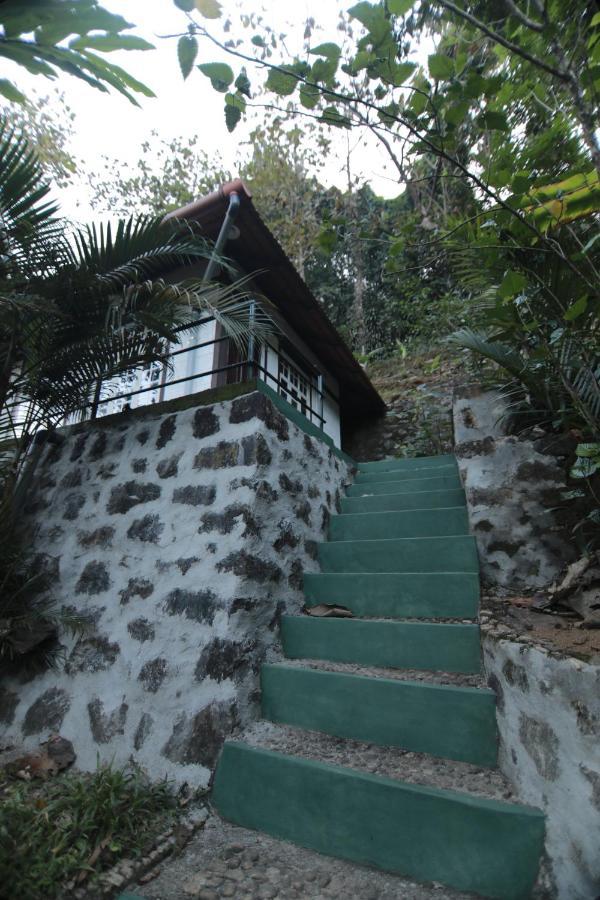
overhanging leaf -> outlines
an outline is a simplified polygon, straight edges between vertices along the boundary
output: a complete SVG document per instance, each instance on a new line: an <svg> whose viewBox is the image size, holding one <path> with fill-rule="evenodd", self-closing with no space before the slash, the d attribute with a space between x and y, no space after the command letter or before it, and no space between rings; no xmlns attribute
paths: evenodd
<svg viewBox="0 0 600 900"><path fill-rule="evenodd" d="M508 299L514 296L523 290L527 285L527 278L520 273L512 270L506 273L503 280L498 289L499 296L503 299Z"/></svg>
<svg viewBox="0 0 600 900"><path fill-rule="evenodd" d="M573 321L583 314L586 311L588 303L588 295L583 295L568 308L564 315L564 319L567 321Z"/></svg>
<svg viewBox="0 0 600 900"><path fill-rule="evenodd" d="M234 73L230 66L224 63L207 63L198 65L198 69L209 78L214 89L224 94L234 80Z"/></svg>
<svg viewBox="0 0 600 900"><path fill-rule="evenodd" d="M454 63L452 59L444 54L431 54L428 58L428 66L431 77L436 80L449 80L454 74Z"/></svg>
<svg viewBox="0 0 600 900"><path fill-rule="evenodd" d="M191 35L184 35L179 40L177 50L179 64L184 79L187 79L192 70L198 51L198 43L196 38Z"/></svg>
<svg viewBox="0 0 600 900"><path fill-rule="evenodd" d="M195 0L195 6L196 8L204 18L211 19L217 19L221 17L222 11L220 3L215 0Z"/></svg>
<svg viewBox="0 0 600 900"><path fill-rule="evenodd" d="M404 15L413 7L415 0L387 0L388 11L393 15L401 16Z"/></svg>

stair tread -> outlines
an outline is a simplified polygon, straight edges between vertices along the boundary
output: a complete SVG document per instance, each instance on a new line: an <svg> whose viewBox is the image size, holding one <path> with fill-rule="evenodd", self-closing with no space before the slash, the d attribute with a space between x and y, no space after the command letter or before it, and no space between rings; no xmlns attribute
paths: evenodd
<svg viewBox="0 0 600 900"><path fill-rule="evenodd" d="M250 746L332 765L337 765L366 774L389 778L406 783L442 789L498 801L516 802L515 795L508 781L498 769L491 769L464 762L435 757L428 754L405 750L395 747L386 747L347 738L341 738L315 731L261 720L250 725L239 738Z"/></svg>
<svg viewBox="0 0 600 900"><path fill-rule="evenodd" d="M277 663L288 668L309 669L371 678L378 680L391 680L401 682L412 682L425 683L437 687L452 687L482 689L487 689L484 676L480 674L453 673L412 669L398 669L386 667L368 666L352 663L339 663L326 660L310 659L295 660L286 658L285 662Z"/></svg>
<svg viewBox="0 0 600 900"><path fill-rule="evenodd" d="M344 858L425 881L434 881L504 900L521 900L529 895L535 881L543 838L543 815L539 810L511 803L402 782L393 779L234 742L226 742L214 783L213 801L220 814L244 827L256 828L326 854ZM419 897L417 891L397 896Z"/></svg>
<svg viewBox="0 0 600 900"><path fill-rule="evenodd" d="M349 618L298 616L286 615L281 620L281 635L285 658L298 660L310 658L400 669L407 667L432 671L446 670L455 672L472 673L481 671L479 626L473 623L448 624L424 622L369 621L359 617Z"/></svg>

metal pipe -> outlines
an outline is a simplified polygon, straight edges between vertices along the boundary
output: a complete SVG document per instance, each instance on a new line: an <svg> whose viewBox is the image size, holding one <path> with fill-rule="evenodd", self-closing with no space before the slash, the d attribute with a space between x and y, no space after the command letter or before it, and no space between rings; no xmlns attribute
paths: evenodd
<svg viewBox="0 0 600 900"><path fill-rule="evenodd" d="M202 280L204 283L210 281L217 272L219 267L219 264L216 258L222 251L228 239L238 213L241 203L239 195L233 191L229 196L229 205L218 236L210 259Z"/></svg>

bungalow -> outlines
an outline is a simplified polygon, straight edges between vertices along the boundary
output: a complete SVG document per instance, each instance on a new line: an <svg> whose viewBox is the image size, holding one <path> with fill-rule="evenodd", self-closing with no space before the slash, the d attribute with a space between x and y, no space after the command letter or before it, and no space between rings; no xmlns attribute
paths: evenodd
<svg viewBox="0 0 600 900"><path fill-rule="evenodd" d="M313 295L255 209L250 192L241 179L222 185L217 191L167 215L164 220L182 219L198 223L203 234L215 243L215 256L203 270L176 273L177 277L195 273L209 280L219 277L217 257L225 256L250 278L250 290L256 289L256 300L248 302L260 305L262 296L269 300L269 313L278 330L260 349L249 347L244 359L235 343L223 334L221 327L212 319L201 322L175 350L170 367L154 368L130 379L128 392L99 403L97 414L111 413L126 404L133 407L193 394L226 385L258 379L324 434L326 440L338 448L342 447L343 436L368 419L383 413L384 403Z"/></svg>

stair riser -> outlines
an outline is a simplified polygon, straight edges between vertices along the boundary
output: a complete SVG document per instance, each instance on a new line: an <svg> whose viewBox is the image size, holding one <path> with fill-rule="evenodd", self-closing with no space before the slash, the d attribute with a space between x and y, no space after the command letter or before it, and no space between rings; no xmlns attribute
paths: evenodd
<svg viewBox="0 0 600 900"><path fill-rule="evenodd" d="M318 555L322 571L343 573L378 572L392 573L411 572L478 572L478 562L475 541L471 536L453 536L449 537L413 538L382 540L358 540L323 543L318 545Z"/></svg>
<svg viewBox="0 0 600 900"><path fill-rule="evenodd" d="M479 576L475 573L380 574L306 573L304 577L304 592L307 605L311 606L321 603L336 603L347 607L357 616L400 618L435 618L440 617L471 618L477 616L479 601Z"/></svg>
<svg viewBox="0 0 600 900"><path fill-rule="evenodd" d="M401 481L408 481L426 477L454 476L458 476L458 467L454 464L425 468L417 468L405 471L403 470L396 470L385 472L358 472L355 477L355 483L363 484L374 483L381 483Z"/></svg>
<svg viewBox="0 0 600 900"><path fill-rule="evenodd" d="M370 678L304 668L266 665L261 668L262 702L263 715L272 721L386 746L394 746L456 760L471 762L483 766L495 766L497 757L495 709L495 696L492 691L432 685L425 683Z"/></svg>
<svg viewBox="0 0 600 900"><path fill-rule="evenodd" d="M455 489L462 489L462 484L458 475L448 475L436 477L418 478L403 481L383 482L363 484L353 484L348 487L346 492L348 497L359 497L385 494L412 493L422 491L431 491Z"/></svg>
<svg viewBox="0 0 600 900"><path fill-rule="evenodd" d="M466 502L464 490L459 489L444 491L421 491L412 493L383 495L364 497L343 497L341 503L341 513L346 514L424 509L437 509L464 506Z"/></svg>
<svg viewBox="0 0 600 900"><path fill-rule="evenodd" d="M348 514L332 517L329 528L329 541L368 540L417 537L452 536L468 534L469 526L466 507L458 507L453 509L429 510L393 511L382 513Z"/></svg>
<svg viewBox="0 0 600 900"><path fill-rule="evenodd" d="M358 472L397 471L435 467L456 462L454 453L430 457L400 458L376 461L370 462L358 463Z"/></svg>
<svg viewBox="0 0 600 900"><path fill-rule="evenodd" d="M379 622L337 619L313 619L307 616L283 616L281 627L281 637L285 656L294 659L314 659L373 666L467 673L476 673L480 671L479 629L476 625Z"/></svg>
<svg viewBox="0 0 600 900"><path fill-rule="evenodd" d="M226 819L243 827L259 830L325 854L425 881L434 881L499 900L517 900L528 897L535 881L544 835L543 816L531 809L470 798L449 792L408 785L338 767L251 748L241 744L226 743L217 769L212 798L217 811Z"/></svg>

